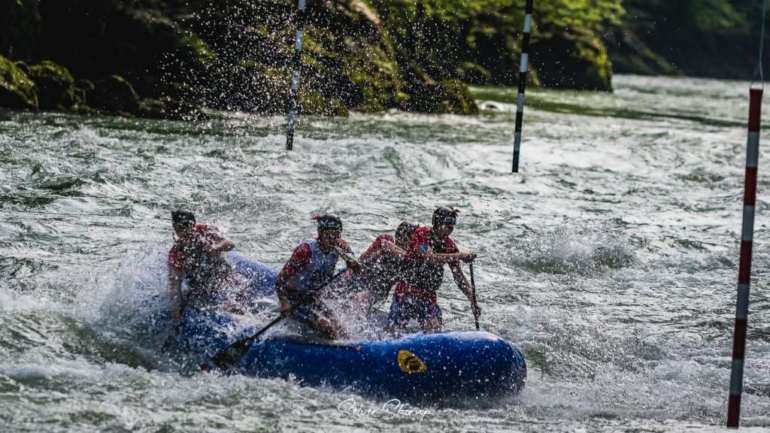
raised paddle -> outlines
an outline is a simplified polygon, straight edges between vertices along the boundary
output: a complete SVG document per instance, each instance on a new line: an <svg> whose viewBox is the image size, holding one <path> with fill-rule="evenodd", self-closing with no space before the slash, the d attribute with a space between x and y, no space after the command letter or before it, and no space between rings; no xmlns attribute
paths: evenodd
<svg viewBox="0 0 770 433"><path fill-rule="evenodd" d="M217 353L206 362L200 365L199 368L204 371L208 371L214 368L225 370L241 360L248 352L253 343L264 333L285 318L292 314L294 310L293 309L286 312L283 312L255 334L234 343L227 348ZM324 288L346 271L343 270L337 273L324 283L309 292L314 293Z"/></svg>
<svg viewBox="0 0 770 433"><path fill-rule="evenodd" d="M479 330L480 328L478 315L475 308L474 308L477 304L475 284L474 277L473 262L469 263L471 279L472 301L473 302L472 309L474 316L476 329Z"/></svg>

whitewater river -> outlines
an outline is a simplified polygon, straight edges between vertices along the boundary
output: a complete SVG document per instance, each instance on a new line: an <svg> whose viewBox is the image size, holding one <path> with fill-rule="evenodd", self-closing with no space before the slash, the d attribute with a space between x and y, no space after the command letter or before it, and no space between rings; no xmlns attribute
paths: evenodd
<svg viewBox="0 0 770 433"><path fill-rule="evenodd" d="M459 432L508 431L718 431L726 420L741 217L749 83L710 80L616 77L614 94L533 91L528 98L520 174L510 174L513 90L474 89L487 110L478 117L434 116L392 113L336 119L302 118L293 153L284 152L283 119L232 115L199 124L101 117L0 112L0 431L384 431ZM239 252L278 267L298 241L314 234L313 214L331 210L344 218L346 239L361 253L379 232L392 231L404 217L427 222L436 204L451 204L462 210L454 237L461 249L480 254L475 268L482 328L503 336L525 352L530 379L520 396L419 407L421 415L387 413L380 402L345 391L304 387L292 381L199 373L182 375L157 347L157 339L142 328L141 298L131 282L157 273L172 242L169 210L181 206L218 225L235 241ZM770 161L761 151L743 424L758 432L770 428L770 204ZM468 303L447 274L440 298L447 330L473 329ZM357 415L338 410L350 398L370 413Z"/></svg>

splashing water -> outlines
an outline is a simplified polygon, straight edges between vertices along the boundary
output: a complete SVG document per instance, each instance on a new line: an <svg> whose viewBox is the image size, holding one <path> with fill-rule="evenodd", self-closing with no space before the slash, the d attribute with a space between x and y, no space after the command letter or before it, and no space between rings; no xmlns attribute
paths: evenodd
<svg viewBox="0 0 770 433"><path fill-rule="evenodd" d="M728 393L745 149L746 83L707 80L615 77L616 94L533 91L525 122L521 174L511 176L512 90L477 89L480 98L494 102L496 110L477 117L425 116L395 112L338 119L303 117L292 153L282 152L284 118L226 115L196 124L54 114L0 113L0 424L0 431L235 431L325 429L405 430L566 431L710 431L723 425ZM151 321L163 313L166 293L165 259L172 238L168 210L184 206L217 226L236 242L236 251L276 268L282 264L299 241L314 234L313 214L333 210L345 221L345 237L360 254L380 232L392 232L403 218L427 223L436 204L451 204L462 210L454 237L461 250L480 254L475 267L482 328L502 336L524 351L531 371L527 387L519 397L419 407L431 411L422 419L375 410L348 416L337 408L346 399L380 410L384 402L290 381L210 374L181 374L177 359L158 350L165 336L149 332ZM742 425L761 431L770 427L770 321L768 223L761 168ZM439 298L447 330L473 329L468 302L447 273ZM272 317L268 313L242 318L244 326L261 326Z"/></svg>

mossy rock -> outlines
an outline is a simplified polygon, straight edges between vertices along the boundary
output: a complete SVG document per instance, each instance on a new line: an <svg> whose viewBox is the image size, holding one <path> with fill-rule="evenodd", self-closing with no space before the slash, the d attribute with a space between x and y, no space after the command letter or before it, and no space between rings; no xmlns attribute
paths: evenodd
<svg viewBox="0 0 770 433"><path fill-rule="evenodd" d="M44 61L39 64L30 66L29 69L29 76L36 83L38 90L39 108L42 110L67 109L77 104L83 104L85 99L85 93L76 89L74 85L75 81L68 69L55 63L48 61Z"/></svg>
<svg viewBox="0 0 770 433"><path fill-rule="evenodd" d="M465 83L473 85L484 85L493 83L492 74L487 68L471 62L463 62L458 68L460 79Z"/></svg>
<svg viewBox="0 0 770 433"><path fill-rule="evenodd" d="M683 75L682 71L678 69L661 55L653 52L645 42L630 29L618 26L613 26L602 37L607 47L609 56L612 60L613 73L621 73L647 75Z"/></svg>
<svg viewBox="0 0 770 433"><path fill-rule="evenodd" d="M326 97L319 92L300 92L299 97L299 102L302 114L332 116L340 116L345 117L349 116L349 111L342 103L339 99Z"/></svg>
<svg viewBox="0 0 770 433"><path fill-rule="evenodd" d="M15 109L19 109L38 110L38 101L37 88L32 80L13 62L0 55L0 107Z"/></svg>
<svg viewBox="0 0 770 433"><path fill-rule="evenodd" d="M167 97L159 99L145 99L141 101L139 109L138 116L146 118L155 119L197 121L209 119L198 107Z"/></svg>
<svg viewBox="0 0 770 433"><path fill-rule="evenodd" d="M198 67L205 67L212 63L216 58L216 56L209 46L197 35L191 33L180 36L176 43L177 55L181 56L184 62L188 65L194 65Z"/></svg>
<svg viewBox="0 0 770 433"><path fill-rule="evenodd" d="M96 82L94 90L87 94L88 102L92 107L112 113L121 114L123 113L136 114L140 113L140 99L133 87L128 81L121 77L116 75L111 75Z"/></svg>
<svg viewBox="0 0 770 433"><path fill-rule="evenodd" d="M84 79L80 79L76 81L75 86L76 88L81 89L87 93L88 93L92 92L95 88L95 84L90 80Z"/></svg>
<svg viewBox="0 0 770 433"><path fill-rule="evenodd" d="M397 106L405 93L401 88L402 79L391 42L376 13L361 0L340 0L332 2L309 2L302 58L302 74L299 92L300 104L304 113L344 114L350 109L361 111L378 111ZM213 67L206 106L217 109L236 110L273 114L285 113L290 97L289 90L294 49L293 42L294 30L292 26L276 26L275 23L291 22L296 5L288 0L257 2L245 13L236 7L231 11L222 9L210 10L200 18L205 24L199 32L219 54ZM205 30L212 27L218 31Z"/></svg>
<svg viewBox="0 0 770 433"><path fill-rule="evenodd" d="M139 113L140 117L161 119L164 118L164 113L166 109L166 104L163 100L153 99L145 99L140 102Z"/></svg>
<svg viewBox="0 0 770 433"><path fill-rule="evenodd" d="M474 100L467 86L458 80L447 80L437 83L413 83L408 87L410 95L410 99L405 103L403 109L410 111L427 113L446 114L475 115L479 113L479 109Z"/></svg>
<svg viewBox="0 0 770 433"><path fill-rule="evenodd" d="M243 61L239 64L229 67L220 68L216 81L212 81L212 86L216 91L209 94L206 104L208 108L221 110L251 112L269 115L276 115L285 114L291 100L291 77L292 73L290 67L271 67L252 61ZM334 93L335 86L323 86L329 82L317 77L315 71L304 68L299 91L300 104L307 99L307 109L318 114L323 114L337 110L347 111L343 103L341 108L331 105L323 109L315 107L320 107L324 104L315 102L321 98L327 103L337 104L341 101ZM310 97L314 92L319 95Z"/></svg>
<svg viewBox="0 0 770 433"><path fill-rule="evenodd" d="M591 35L568 38L556 34L550 39L533 45L532 62L540 66L537 71L542 85L549 88L555 88L600 91L611 91L612 66L603 43L597 38ZM546 69L545 65L550 65Z"/></svg>
<svg viewBox="0 0 770 433"><path fill-rule="evenodd" d="M30 70L29 65L28 65L22 61L17 61L13 63L16 67L29 77L30 75Z"/></svg>

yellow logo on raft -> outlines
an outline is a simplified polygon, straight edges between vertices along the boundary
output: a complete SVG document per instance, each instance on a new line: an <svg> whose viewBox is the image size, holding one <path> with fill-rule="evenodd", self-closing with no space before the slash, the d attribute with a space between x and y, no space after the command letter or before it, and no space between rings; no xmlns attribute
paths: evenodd
<svg viewBox="0 0 770 433"><path fill-rule="evenodd" d="M427 367L425 363L414 354L406 350L400 350L398 354L398 364L401 370L406 373L421 373L426 371Z"/></svg>

